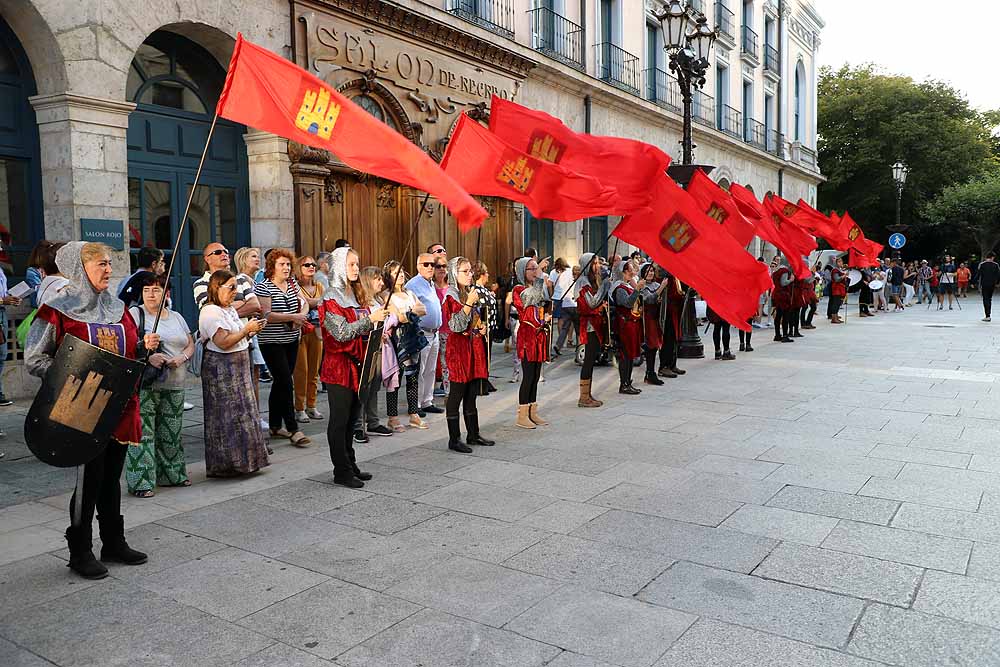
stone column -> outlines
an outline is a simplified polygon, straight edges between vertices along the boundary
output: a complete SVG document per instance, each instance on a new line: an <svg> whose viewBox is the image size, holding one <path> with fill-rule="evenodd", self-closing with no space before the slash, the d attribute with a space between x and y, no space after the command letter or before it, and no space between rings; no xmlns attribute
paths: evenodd
<svg viewBox="0 0 1000 667"><path fill-rule="evenodd" d="M294 195L287 140L272 134L251 129L244 137L247 146L250 198L251 244L264 249L274 247L293 248L295 243Z"/></svg>

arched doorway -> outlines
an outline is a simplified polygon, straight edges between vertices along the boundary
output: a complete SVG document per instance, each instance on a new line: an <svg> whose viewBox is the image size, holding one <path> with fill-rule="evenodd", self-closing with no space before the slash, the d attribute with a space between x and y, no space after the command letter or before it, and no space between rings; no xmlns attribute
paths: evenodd
<svg viewBox="0 0 1000 667"><path fill-rule="evenodd" d="M140 46L131 64L127 86L127 98L138 106L128 119L128 168L130 223L130 245L135 269L135 255L142 246L155 246L170 254L225 77L225 70L210 53L186 37L164 30L157 30ZM250 242L247 161L243 126L219 118L195 196L172 277L174 307L192 323L197 318L191 287L204 270L202 248L210 242L221 242L232 252Z"/></svg>
<svg viewBox="0 0 1000 667"><path fill-rule="evenodd" d="M38 130L34 112L27 98L36 93L35 82L30 65L18 39L4 20L0 17L0 265L9 278L25 276L27 260L33 245L43 236L43 227Z"/></svg>

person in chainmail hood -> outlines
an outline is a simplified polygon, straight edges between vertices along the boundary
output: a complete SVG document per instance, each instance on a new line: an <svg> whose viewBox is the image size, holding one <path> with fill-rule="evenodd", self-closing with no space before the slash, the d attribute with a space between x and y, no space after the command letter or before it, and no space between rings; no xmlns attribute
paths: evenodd
<svg viewBox="0 0 1000 667"><path fill-rule="evenodd" d="M584 356L580 376L580 392L578 407L589 408L601 407L603 402L593 398L592 391L593 368L603 346L609 343L610 331L608 321L607 304L610 282L602 279L602 271L600 263L593 253L585 253L579 259L579 265L584 269L580 279L577 301L577 312L580 324L579 333L580 344L584 346Z"/></svg>
<svg viewBox="0 0 1000 667"><path fill-rule="evenodd" d="M645 342L645 351L646 371L644 379L644 384L657 385L665 384L656 374L656 362L657 356L663 344L663 330L660 321L660 315L661 309L669 283L665 279L661 282L657 280L657 268L652 262L645 262L640 267L638 276L645 281L645 285L641 292L643 307L642 325Z"/></svg>
<svg viewBox="0 0 1000 667"><path fill-rule="evenodd" d="M636 269L631 259L617 262L612 275L611 300L614 307L614 326L618 341L618 366L620 381L619 393L626 395L637 395L642 392L632 384L634 360L642 355L642 343L643 339L641 291L645 286L645 281L641 280L635 283Z"/></svg>
<svg viewBox="0 0 1000 667"><path fill-rule="evenodd" d="M137 326L122 301L108 290L112 273L111 249L103 244L77 241L68 243L57 251L56 264L68 283L51 299L39 308L26 338L24 360L27 371L40 379L45 376L65 335L69 334L123 357L135 359L138 339ZM101 561L137 565L147 562L147 555L130 548L125 539L119 482L125 461L127 446L138 446L141 440L141 426L138 397L134 394L127 403L109 444L98 457L84 466L80 498L75 491L70 500L71 524L65 534L70 554L68 566L84 578L101 579L108 575L107 569L92 553L92 524L96 509L102 542ZM146 349L155 350L161 342L158 333L144 334L143 342Z"/></svg>
<svg viewBox="0 0 1000 667"><path fill-rule="evenodd" d="M531 429L549 424L538 412L537 389L543 365L548 359L551 335L551 312L546 313L545 306L551 302L550 282L544 277L536 259L532 257L522 257L515 262L515 272L519 283L513 290L512 303L519 313L520 327L517 342L517 354L522 366L522 377L519 392L518 411L515 425L522 428Z"/></svg>
<svg viewBox="0 0 1000 667"><path fill-rule="evenodd" d="M446 417L449 435L449 449L462 453L472 453L470 445L493 446L495 442L485 438L480 434L476 402L477 396L484 393L482 384L488 379L489 371L486 343L487 330L479 309L479 293L471 288L473 281L472 263L466 257L455 257L448 262L448 289L442 305L442 319L450 331L445 357L445 362L449 369L449 391L446 402ZM466 424L466 441L462 443L459 420L460 407Z"/></svg>
<svg viewBox="0 0 1000 667"><path fill-rule="evenodd" d="M327 432L330 454L334 469L334 483L351 488L360 488L373 477L370 473L362 472L357 465L353 444L353 428L361 407L358 393L360 370L364 360L369 336L375 325L383 321L389 312L385 308L373 312L362 304L371 303L360 281L360 260L356 251L348 247L334 249L330 259L330 284L324 295L319 314L323 332L323 357L320 370L321 380L328 385L328 398L330 413Z"/></svg>

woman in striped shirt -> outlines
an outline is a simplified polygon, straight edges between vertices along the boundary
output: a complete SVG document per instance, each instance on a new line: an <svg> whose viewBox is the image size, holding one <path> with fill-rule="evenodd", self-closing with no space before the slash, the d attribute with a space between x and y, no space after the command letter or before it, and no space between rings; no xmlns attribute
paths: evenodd
<svg viewBox="0 0 1000 667"><path fill-rule="evenodd" d="M258 336L261 352L272 375L273 381L268 400L270 429L272 436L289 438L294 446L304 447L312 441L298 429L293 402L293 376L297 358L301 329L307 320L308 306L301 297L298 285L290 278L295 258L293 252L276 247L267 254L264 280L256 284L254 290L268 323Z"/></svg>

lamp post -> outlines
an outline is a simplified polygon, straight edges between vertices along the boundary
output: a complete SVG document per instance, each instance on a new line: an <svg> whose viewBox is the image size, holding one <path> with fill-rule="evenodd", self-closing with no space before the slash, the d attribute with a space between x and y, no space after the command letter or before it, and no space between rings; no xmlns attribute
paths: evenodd
<svg viewBox="0 0 1000 667"><path fill-rule="evenodd" d="M693 164L693 150L692 105L694 92L705 85L705 76L709 66L709 56L718 32L708 27L706 16L680 0L668 0L656 18L660 22L664 46L669 59L669 69L676 77L683 101L682 159L680 164L672 163L667 172L681 187L687 187L695 169L700 169L707 174L712 170L711 166ZM678 353L679 358L704 358L704 347L698 334L693 291L688 289L685 300Z"/></svg>
<svg viewBox="0 0 1000 667"><path fill-rule="evenodd" d="M908 229L908 225L901 224L901 196L910 170L906 165L899 160L892 166L892 172L893 178L896 188L896 199L895 224L887 227L889 230L895 233L902 233ZM895 249L893 254L896 259L901 258L901 250Z"/></svg>

